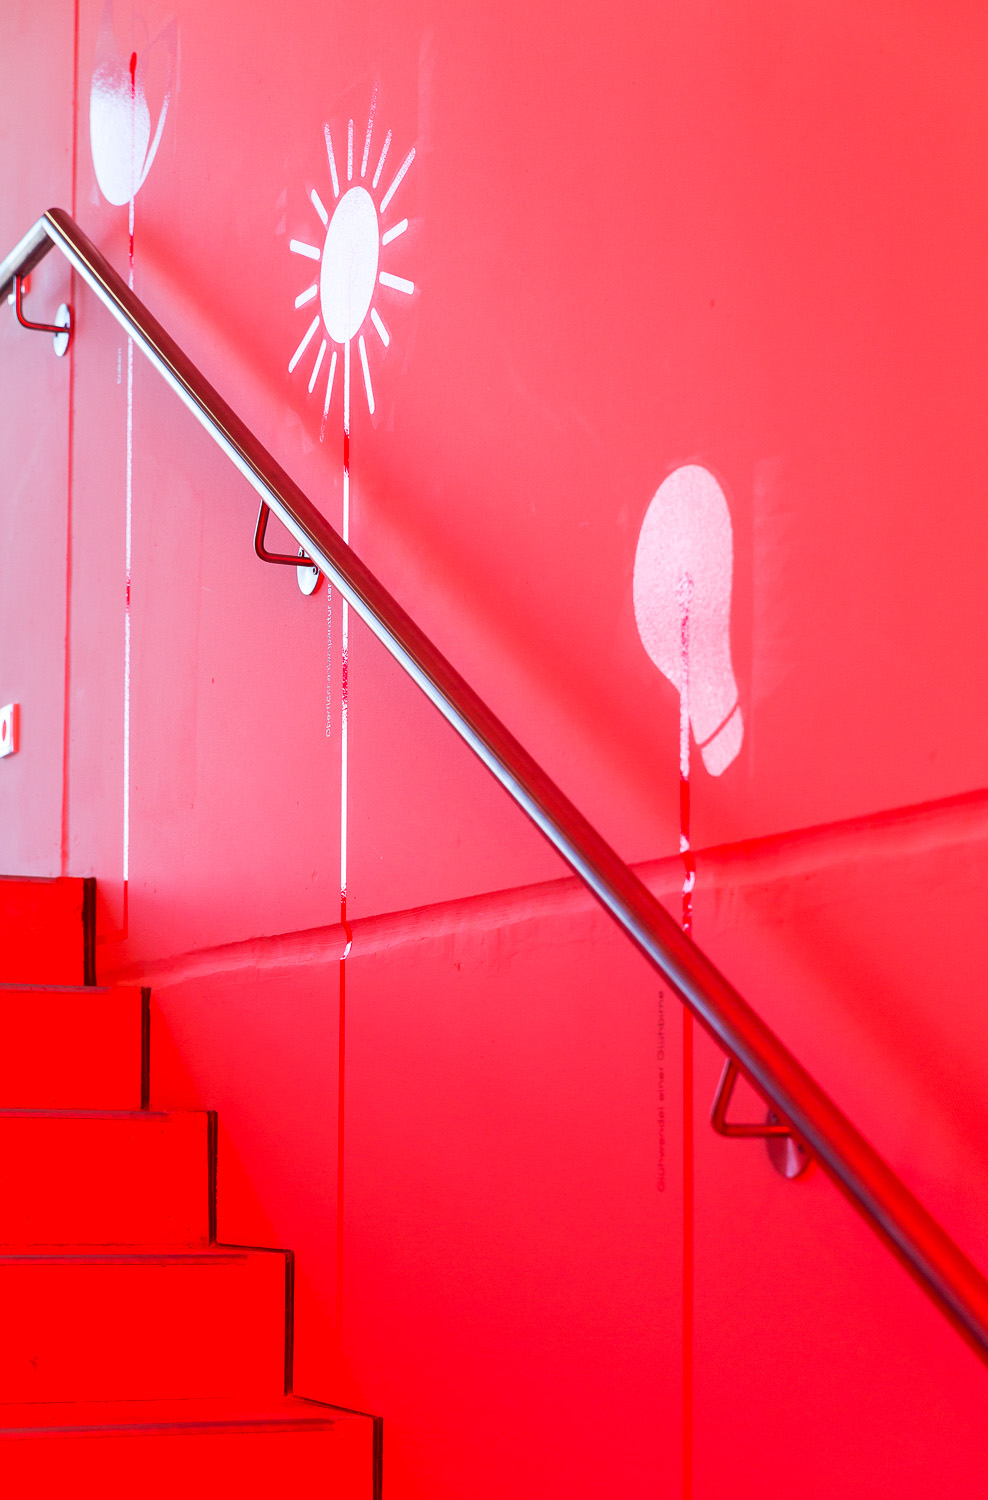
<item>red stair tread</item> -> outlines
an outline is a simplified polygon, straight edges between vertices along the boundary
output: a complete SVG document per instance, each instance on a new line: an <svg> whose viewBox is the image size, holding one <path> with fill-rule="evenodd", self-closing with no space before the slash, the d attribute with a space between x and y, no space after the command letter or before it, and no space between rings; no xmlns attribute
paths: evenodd
<svg viewBox="0 0 988 1500"><path fill-rule="evenodd" d="M286 1383L286 1312L290 1259L285 1252L221 1247L178 1253L170 1246L71 1255L64 1247L34 1247L26 1253L0 1252L0 1403L156 1399L215 1396L273 1398L283 1394Z"/></svg>
<svg viewBox="0 0 988 1500"><path fill-rule="evenodd" d="M201 1113L0 1110L0 1246L58 1245L97 1246L152 1244L207 1245L210 1232L209 1115Z"/></svg>
<svg viewBox="0 0 988 1500"><path fill-rule="evenodd" d="M11 1493L30 1494L34 1500L129 1500L137 1493L145 1500L212 1500L235 1493L240 1500L280 1495L316 1496L344 1500L373 1500L373 1433L371 1419L291 1397L264 1402L198 1401L0 1405L0 1470Z"/></svg>
<svg viewBox="0 0 988 1500"><path fill-rule="evenodd" d="M139 987L112 988L50 985L0 984L0 1105L7 1108L128 1110L140 1108L142 1100L142 1039L144 1023L142 993Z"/></svg>
<svg viewBox="0 0 988 1500"><path fill-rule="evenodd" d="M81 985L86 981L83 916L85 881L77 878L48 879L0 876L0 972L8 979L23 983Z"/></svg>

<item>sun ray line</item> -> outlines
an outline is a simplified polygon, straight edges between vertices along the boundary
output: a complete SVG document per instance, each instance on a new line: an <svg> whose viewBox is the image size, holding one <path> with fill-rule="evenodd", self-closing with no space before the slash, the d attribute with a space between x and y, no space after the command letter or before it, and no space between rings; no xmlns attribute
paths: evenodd
<svg viewBox="0 0 988 1500"><path fill-rule="evenodd" d="M371 320L375 328L378 333L385 348L389 347L390 341L390 334L379 315L376 308L371 308L370 314Z"/></svg>
<svg viewBox="0 0 988 1500"><path fill-rule="evenodd" d="M337 363L338 354L335 348L332 353L325 397L323 413L323 417L324 421L328 417Z"/></svg>
<svg viewBox="0 0 988 1500"><path fill-rule="evenodd" d="M339 197L339 184L337 171L333 149L330 126L327 123L324 127L324 133L328 159L334 193L334 197Z"/></svg>
<svg viewBox="0 0 988 1500"><path fill-rule="evenodd" d="M387 245L406 231L408 227L409 222L406 217L389 230L384 233L382 237L382 246Z"/></svg>
<svg viewBox="0 0 988 1500"><path fill-rule="evenodd" d="M318 289L318 284L313 284L296 297L294 305L297 310L312 300L317 295Z"/></svg>
<svg viewBox="0 0 988 1500"><path fill-rule="evenodd" d="M359 349L369 410L372 416L375 410L375 404L366 350L364 335L360 334L358 339Z"/></svg>
<svg viewBox="0 0 988 1500"><path fill-rule="evenodd" d="M400 292L410 295L416 290L412 281L381 271L378 279L380 284Z"/></svg>
<svg viewBox="0 0 988 1500"><path fill-rule="evenodd" d="M296 239L291 239L289 246L290 251L305 257L318 261L321 257L321 252L318 248Z"/></svg>
<svg viewBox="0 0 988 1500"><path fill-rule="evenodd" d="M327 346L327 340L324 338L321 343L320 347L308 386L308 393L312 395L316 382L325 354Z"/></svg>
<svg viewBox="0 0 988 1500"><path fill-rule="evenodd" d="M380 212L382 216L411 165L416 155L416 148L413 146L406 156L388 189L381 200Z"/></svg>
<svg viewBox="0 0 988 1500"><path fill-rule="evenodd" d="M328 225L329 219L329 215L318 194L315 188L310 189L310 199L324 227Z"/></svg>
<svg viewBox="0 0 988 1500"><path fill-rule="evenodd" d="M389 129L386 136L377 167L372 180L372 188L376 190L390 146L392 138L392 131Z"/></svg>
<svg viewBox="0 0 988 1500"><path fill-rule="evenodd" d="M378 86L376 83L372 92L367 129L362 159L360 175L362 180L366 175L373 129L374 117L376 109Z"/></svg>
<svg viewBox="0 0 988 1500"><path fill-rule="evenodd" d="M353 173L353 121L351 117L348 123L347 171L347 178L348 182L352 181Z"/></svg>
<svg viewBox="0 0 988 1500"><path fill-rule="evenodd" d="M294 370L319 326L319 317L316 315L302 339L291 360L288 367L288 372L291 374Z"/></svg>

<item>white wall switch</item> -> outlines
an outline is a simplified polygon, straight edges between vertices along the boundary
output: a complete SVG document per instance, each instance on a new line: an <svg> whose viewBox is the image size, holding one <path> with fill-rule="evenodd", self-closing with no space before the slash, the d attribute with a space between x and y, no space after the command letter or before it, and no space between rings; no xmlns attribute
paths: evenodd
<svg viewBox="0 0 988 1500"><path fill-rule="evenodd" d="M10 755L18 749L19 729L19 704L9 704L0 709L0 758Z"/></svg>

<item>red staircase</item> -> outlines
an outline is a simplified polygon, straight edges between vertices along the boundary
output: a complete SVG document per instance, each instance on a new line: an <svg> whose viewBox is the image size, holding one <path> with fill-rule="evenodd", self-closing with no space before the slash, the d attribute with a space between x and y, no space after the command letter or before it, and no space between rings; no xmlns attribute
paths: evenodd
<svg viewBox="0 0 988 1500"><path fill-rule="evenodd" d="M215 1115L149 1111L149 991L93 984L94 881L0 880L0 1122L0 1484L4 1493L42 1500L176 1497L192 1500L293 1494L347 1500L373 1500L380 1492L380 1427L372 1418L292 1396L292 1254L288 1251L217 1244Z"/></svg>

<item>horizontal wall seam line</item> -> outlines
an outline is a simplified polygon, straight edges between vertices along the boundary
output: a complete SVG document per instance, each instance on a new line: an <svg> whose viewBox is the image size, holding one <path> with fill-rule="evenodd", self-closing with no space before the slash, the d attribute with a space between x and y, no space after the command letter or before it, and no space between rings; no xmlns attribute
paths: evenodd
<svg viewBox="0 0 988 1500"><path fill-rule="evenodd" d="M290 970L340 961L352 934L348 962L408 945L474 932L506 929L534 921L596 910L596 900L578 877L569 877L354 919L345 927L341 923L241 940L161 958L137 961L100 978L122 983L140 980L157 987L225 973ZM901 859L988 841L988 790L980 790L933 802L900 808L834 823L696 851L697 891L738 890L821 873L850 861ZM682 883L682 862L678 854L633 865L634 871L656 897L678 897Z"/></svg>

